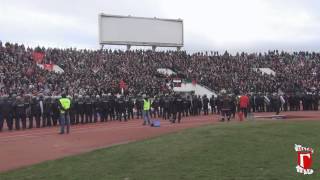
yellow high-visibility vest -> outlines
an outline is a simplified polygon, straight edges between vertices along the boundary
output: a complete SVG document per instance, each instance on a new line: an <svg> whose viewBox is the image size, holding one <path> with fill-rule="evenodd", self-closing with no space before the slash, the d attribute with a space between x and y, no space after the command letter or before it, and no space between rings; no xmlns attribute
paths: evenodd
<svg viewBox="0 0 320 180"><path fill-rule="evenodd" d="M64 109L65 110L61 110L61 114L62 113L66 112L64 111L67 110L70 108L71 105L71 102L69 98L60 98L59 101Z"/></svg>
<svg viewBox="0 0 320 180"><path fill-rule="evenodd" d="M143 106L145 111L147 111L151 109L151 104L150 100L146 101L144 98L144 106Z"/></svg>

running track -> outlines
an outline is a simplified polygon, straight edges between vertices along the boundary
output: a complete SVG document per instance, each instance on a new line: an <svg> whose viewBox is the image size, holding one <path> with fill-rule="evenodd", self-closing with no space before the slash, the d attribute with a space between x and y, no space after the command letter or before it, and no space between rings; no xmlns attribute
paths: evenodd
<svg viewBox="0 0 320 180"><path fill-rule="evenodd" d="M214 115L207 116L202 116L191 118L183 118L181 123L172 124L166 120L161 120L161 128L156 128L148 126L142 126L142 119L129 120L128 122L123 122L115 121L103 123L97 123L72 126L70 135L59 135L58 132L59 131L58 127L44 128L27 130L13 131L11 132L7 131L0 133L0 172L6 171L34 164L48 160L52 160L63 157L92 151L93 150L118 144L122 144L157 136L168 133L178 131L184 129L210 124L217 122L218 117Z"/></svg>

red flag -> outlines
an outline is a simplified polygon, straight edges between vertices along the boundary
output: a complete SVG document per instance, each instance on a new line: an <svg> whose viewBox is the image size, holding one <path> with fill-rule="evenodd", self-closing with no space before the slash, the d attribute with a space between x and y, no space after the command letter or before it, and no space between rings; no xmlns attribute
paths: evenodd
<svg viewBox="0 0 320 180"><path fill-rule="evenodd" d="M52 71L53 69L53 64L44 64L44 69L49 70L47 71Z"/></svg>
<svg viewBox="0 0 320 180"><path fill-rule="evenodd" d="M127 89L127 85L122 79L119 84L121 90L122 89Z"/></svg>
<svg viewBox="0 0 320 180"><path fill-rule="evenodd" d="M42 62L45 55L44 53L40 52L33 52L32 57L33 55L33 59L36 63L40 64Z"/></svg>

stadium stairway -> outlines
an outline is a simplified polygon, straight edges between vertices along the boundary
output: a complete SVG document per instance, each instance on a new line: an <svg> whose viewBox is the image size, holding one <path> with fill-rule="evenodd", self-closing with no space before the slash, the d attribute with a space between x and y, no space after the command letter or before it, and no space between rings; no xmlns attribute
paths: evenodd
<svg viewBox="0 0 320 180"><path fill-rule="evenodd" d="M207 95L207 97L209 97L213 96L217 97L217 94L213 91L207 87L204 86L197 83L196 84L190 83L187 82L182 79L181 78L182 82L180 87L175 87L174 86L173 91L178 92L186 92L186 93L190 92L194 92L195 94L200 96ZM166 68L161 68L157 69L157 72L166 76L176 75L177 74L174 70Z"/></svg>

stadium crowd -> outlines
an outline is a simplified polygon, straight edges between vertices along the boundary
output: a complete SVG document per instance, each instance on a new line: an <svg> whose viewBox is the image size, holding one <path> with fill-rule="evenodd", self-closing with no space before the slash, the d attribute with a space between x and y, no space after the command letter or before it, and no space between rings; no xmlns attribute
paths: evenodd
<svg viewBox="0 0 320 180"><path fill-rule="evenodd" d="M65 93L69 94L74 102L70 114L72 123L78 123L95 122L99 113L101 121L111 119L132 118L133 110L138 117L141 106L140 100L142 94L146 94L150 97L155 97L153 110L159 109L159 116L164 118L170 115L174 116L175 112L187 113L197 115L202 111L206 112L207 106L211 108L213 112L219 112L224 105L223 96L209 99L204 97L171 95L172 91L168 83L172 78L190 79L208 87L216 92L226 89L227 94L232 94L227 104L235 111L239 109L237 97L240 93L249 95L250 103L249 111L277 111L270 105L274 103L279 104L277 100L272 101L277 95L273 94L280 92L284 101L281 105L282 110L300 110L300 101L304 110L317 110L319 98L318 93L320 86L319 79L320 53L300 52L291 53L272 51L262 54L250 54L244 53L233 55L226 52L221 55L217 52L201 52L190 54L184 51L164 51L160 52L139 50L128 51L114 50L89 50L41 48L27 48L23 45L8 43L3 44L0 40L0 103L1 107L0 128L6 118L8 128L12 129L12 121L16 120L16 129L20 129L20 119L24 128L26 128L26 117L32 117L29 125L30 129L34 119L37 127L57 124L58 117L55 97ZM36 64L33 56L34 52L43 53L44 57L41 61L46 64L57 64L65 71L61 74L39 68ZM167 68L177 72L177 75L167 77L157 72L158 68ZM269 68L275 71L275 75L264 74L254 68ZM125 82L124 97L118 98L115 95L121 92L119 85L120 80ZM169 99L166 106L166 98Z"/></svg>

